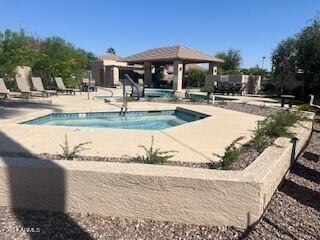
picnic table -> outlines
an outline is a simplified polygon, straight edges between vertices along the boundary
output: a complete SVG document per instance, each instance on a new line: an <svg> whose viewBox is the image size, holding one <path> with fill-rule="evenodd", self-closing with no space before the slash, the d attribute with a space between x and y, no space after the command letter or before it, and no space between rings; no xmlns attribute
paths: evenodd
<svg viewBox="0 0 320 240"><path fill-rule="evenodd" d="M281 102L281 107L284 107L285 104L288 103L290 109L291 107L292 109L293 101L295 97L294 95L282 95L280 96Z"/></svg>

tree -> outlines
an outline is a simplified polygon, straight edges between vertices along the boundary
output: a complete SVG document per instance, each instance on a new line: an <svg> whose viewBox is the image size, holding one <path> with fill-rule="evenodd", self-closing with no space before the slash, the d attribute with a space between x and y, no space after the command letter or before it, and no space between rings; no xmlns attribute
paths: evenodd
<svg viewBox="0 0 320 240"><path fill-rule="evenodd" d="M275 81L280 86L281 92L291 93L299 97L306 99L309 93L320 94L320 15L317 15L309 25L302 29L302 31L295 35L279 43L272 55L273 77Z"/></svg>
<svg viewBox="0 0 320 240"><path fill-rule="evenodd" d="M297 34L296 49L296 60L297 70L301 73L303 82L301 91L302 97L310 93L315 93L316 90L318 95L320 92L320 14L318 14L310 25L305 27L301 32Z"/></svg>
<svg viewBox="0 0 320 240"><path fill-rule="evenodd" d="M224 52L220 52L214 55L217 57L223 59L225 62L221 64L222 72L224 73L228 71L231 72L238 72L238 70L241 64L242 60L241 51L237 49L231 48L228 51Z"/></svg>
<svg viewBox="0 0 320 240"><path fill-rule="evenodd" d="M20 32L14 32L7 30L2 33L0 31L0 77L11 78L15 78L15 71L17 66L31 66L34 75L41 76L45 81L49 81L54 76L60 76L65 80L67 85L74 85L78 78L79 80L90 67L89 65L90 61L95 59L94 54L81 49L75 48L72 44L67 42L61 38L57 37L51 37L43 39L37 38L31 35L27 35L22 29Z"/></svg>
<svg viewBox="0 0 320 240"><path fill-rule="evenodd" d="M203 85L205 81L205 75L206 75L205 71L198 69L190 68L188 74L188 85L190 86L199 87Z"/></svg>
<svg viewBox="0 0 320 240"><path fill-rule="evenodd" d="M249 74L256 75L261 75L263 77L267 74L267 70L265 69L260 68L259 65L257 65L254 67L248 68L250 69L244 68L240 69L240 72L244 74L251 75Z"/></svg>
<svg viewBox="0 0 320 240"><path fill-rule="evenodd" d="M113 48L111 47L107 49L106 53L112 55L116 55L116 50Z"/></svg>
<svg viewBox="0 0 320 240"><path fill-rule="evenodd" d="M33 67L33 72L48 81L55 76L61 76L64 80L67 85L74 85L77 81L86 71L88 67L89 60L85 51L81 49L76 49L73 45L58 37L53 37L45 39L41 44L40 47L40 55L35 63Z"/></svg>
<svg viewBox="0 0 320 240"><path fill-rule="evenodd" d="M275 50L273 51L272 56L273 76L274 80L278 83L278 86L280 83L280 90L282 94L285 90L285 81L289 82L289 80L291 80L295 78L296 61L297 61L296 57L297 53L296 48L296 39L291 37L290 37L285 40L279 43Z"/></svg>
<svg viewBox="0 0 320 240"><path fill-rule="evenodd" d="M31 37L27 36L22 29L20 32L14 32L7 30L3 33L0 32L0 76L9 77L11 78L15 76L15 71L16 67L22 65L31 67L36 59L38 54L38 47L33 44L37 41Z"/></svg>

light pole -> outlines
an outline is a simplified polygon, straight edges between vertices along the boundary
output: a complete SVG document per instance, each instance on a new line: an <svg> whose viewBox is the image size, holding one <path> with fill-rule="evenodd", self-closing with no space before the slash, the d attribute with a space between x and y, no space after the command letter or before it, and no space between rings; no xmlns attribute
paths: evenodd
<svg viewBox="0 0 320 240"><path fill-rule="evenodd" d="M264 62L266 57L264 55L262 58L262 64L261 68L263 69L264 65Z"/></svg>

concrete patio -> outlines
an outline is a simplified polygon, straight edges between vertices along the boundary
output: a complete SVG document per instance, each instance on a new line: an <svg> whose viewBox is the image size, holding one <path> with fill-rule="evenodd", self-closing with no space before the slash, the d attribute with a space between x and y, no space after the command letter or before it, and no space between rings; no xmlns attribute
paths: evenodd
<svg viewBox="0 0 320 240"><path fill-rule="evenodd" d="M155 140L155 146L161 148L161 150L174 150L178 151L171 160L193 162L200 162L217 161L218 159L214 154L223 154L225 147L230 144L233 140L240 136L245 136L244 141L248 141L252 132L256 125L256 121L263 119L263 117L245 113L217 108L210 105L192 105L165 103L143 102L129 102L128 110L173 109L180 107L208 114L208 118L160 131L142 130L127 130L123 129L72 127L36 125L24 125L18 123L55 112L85 112L120 111L120 103L113 102L109 105L100 99L92 99L94 95L102 95L106 93L100 90L96 93L91 93L89 101L86 94L71 96L65 95L51 98L53 105L43 104L18 105L10 107L1 106L0 117L1 132L18 143L30 152L35 154L46 153L54 154L61 153L61 148L58 146L63 143L65 134L67 134L71 145L75 145L83 142L90 142L89 149L81 154L87 156L98 156L121 157L125 155L134 156L142 152L138 145L150 145L152 135ZM0 147L6 151L16 151L14 147L0 139Z"/></svg>

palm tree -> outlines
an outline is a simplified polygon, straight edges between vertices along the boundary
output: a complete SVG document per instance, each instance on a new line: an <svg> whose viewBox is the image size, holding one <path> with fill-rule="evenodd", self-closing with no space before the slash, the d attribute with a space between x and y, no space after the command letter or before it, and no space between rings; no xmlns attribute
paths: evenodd
<svg viewBox="0 0 320 240"><path fill-rule="evenodd" d="M111 47L107 49L106 53L111 55L115 55L116 54L116 50L113 48Z"/></svg>

